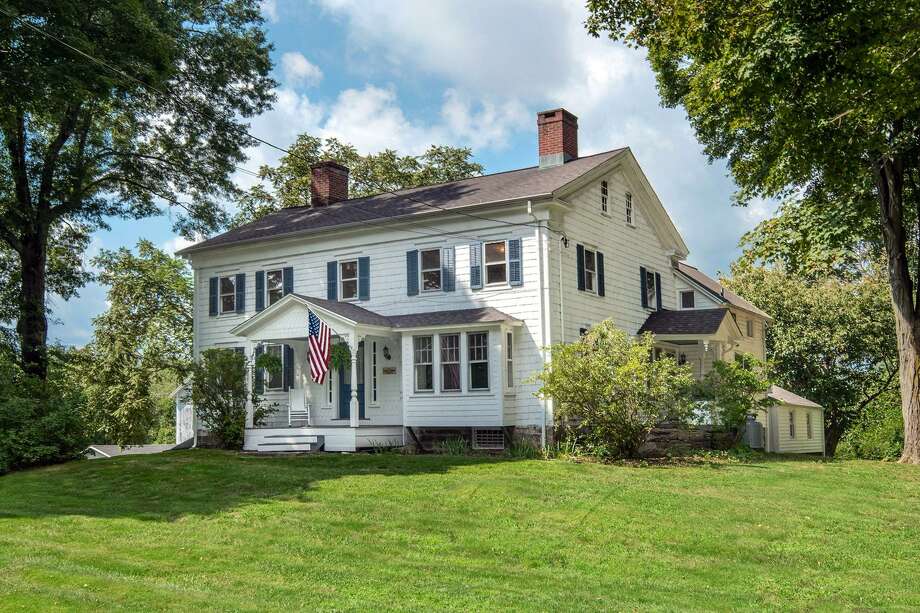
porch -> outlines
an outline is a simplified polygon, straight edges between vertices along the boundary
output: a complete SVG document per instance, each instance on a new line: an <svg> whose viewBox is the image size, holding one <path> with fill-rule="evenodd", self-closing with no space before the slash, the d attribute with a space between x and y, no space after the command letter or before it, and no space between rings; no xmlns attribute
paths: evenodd
<svg viewBox="0 0 920 613"><path fill-rule="evenodd" d="M320 450L338 452L384 447L400 446L404 444L404 428L398 425L353 427L345 425L331 425L327 426L273 427L247 428L244 438L244 450L264 452L304 452Z"/></svg>
<svg viewBox="0 0 920 613"><path fill-rule="evenodd" d="M739 340L744 336L727 309L720 308L677 311L662 310L651 314L640 329L639 333L649 332L655 335L655 357L670 356L680 364L689 364L697 380L703 378L712 368L713 363L718 360L725 361L733 359Z"/></svg>

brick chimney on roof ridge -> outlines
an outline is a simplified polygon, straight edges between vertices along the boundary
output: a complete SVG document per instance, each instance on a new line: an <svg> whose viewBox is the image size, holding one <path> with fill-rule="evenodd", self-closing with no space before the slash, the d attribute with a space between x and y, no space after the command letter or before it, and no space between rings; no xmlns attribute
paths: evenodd
<svg viewBox="0 0 920 613"><path fill-rule="evenodd" d="M578 158L577 117L564 109L560 108L541 112L537 114L539 164L540 168L560 165Z"/></svg>
<svg viewBox="0 0 920 613"><path fill-rule="evenodd" d="M348 191L349 169L341 164L329 160L316 163L311 167L312 176L310 189L311 199L311 206L316 207L326 206L341 201L347 200L349 196Z"/></svg>

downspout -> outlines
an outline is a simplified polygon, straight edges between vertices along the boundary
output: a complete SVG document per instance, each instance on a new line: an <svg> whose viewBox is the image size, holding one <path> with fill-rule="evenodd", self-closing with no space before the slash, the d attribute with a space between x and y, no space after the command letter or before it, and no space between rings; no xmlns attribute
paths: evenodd
<svg viewBox="0 0 920 613"><path fill-rule="evenodd" d="M540 350L543 356L544 366L548 363L548 356L546 348L548 344L549 317L548 296L549 291L548 274L548 243L545 233L545 229L533 213L532 202L527 201L527 212L535 220L535 238L539 253L538 262L540 306L540 328L539 332ZM544 396L541 400L541 449L545 450L547 437L547 416L550 400Z"/></svg>

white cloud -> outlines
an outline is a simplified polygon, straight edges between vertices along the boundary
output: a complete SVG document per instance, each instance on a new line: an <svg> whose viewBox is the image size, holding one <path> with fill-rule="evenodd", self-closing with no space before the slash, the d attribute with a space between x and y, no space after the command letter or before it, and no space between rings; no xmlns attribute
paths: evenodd
<svg viewBox="0 0 920 613"><path fill-rule="evenodd" d="M302 53L296 52L287 52L281 55L281 68L284 74L285 84L289 87L293 87L299 85L316 85L321 81L323 74L320 68L309 61Z"/></svg>
<svg viewBox="0 0 920 613"><path fill-rule="evenodd" d="M190 240L182 236L176 236L164 242L159 248L171 255L175 255L176 251L178 251L201 241L204 238L200 236L196 236L194 240Z"/></svg>
<svg viewBox="0 0 920 613"><path fill-rule="evenodd" d="M277 0L261 0L260 5L260 10L264 18L270 23L277 23L279 19L278 15Z"/></svg>

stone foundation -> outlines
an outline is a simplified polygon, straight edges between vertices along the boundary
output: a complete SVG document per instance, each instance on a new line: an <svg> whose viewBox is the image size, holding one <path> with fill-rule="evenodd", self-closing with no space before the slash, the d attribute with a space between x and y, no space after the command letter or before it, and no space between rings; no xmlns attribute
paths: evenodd
<svg viewBox="0 0 920 613"><path fill-rule="evenodd" d="M694 449L713 449L718 450L730 448L734 442L734 433L716 430L711 426L688 427L677 423L664 422L655 427L649 434L639 453L644 457L660 457L670 454L677 455L688 452Z"/></svg>

